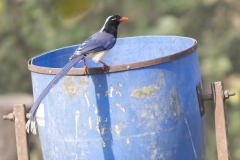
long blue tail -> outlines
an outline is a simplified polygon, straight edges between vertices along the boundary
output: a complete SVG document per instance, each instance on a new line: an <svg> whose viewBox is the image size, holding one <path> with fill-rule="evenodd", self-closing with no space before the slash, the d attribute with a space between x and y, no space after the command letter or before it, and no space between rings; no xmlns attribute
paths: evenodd
<svg viewBox="0 0 240 160"><path fill-rule="evenodd" d="M31 124L31 132L34 134L36 134L35 120L36 112L41 102L49 92L53 86L57 84L62 77L67 74L68 71L77 64L77 63L85 58L85 56L81 55L69 61L60 71L47 86L42 92L37 99L31 109L29 113L30 113L30 117L25 126L28 133L29 133L29 130Z"/></svg>

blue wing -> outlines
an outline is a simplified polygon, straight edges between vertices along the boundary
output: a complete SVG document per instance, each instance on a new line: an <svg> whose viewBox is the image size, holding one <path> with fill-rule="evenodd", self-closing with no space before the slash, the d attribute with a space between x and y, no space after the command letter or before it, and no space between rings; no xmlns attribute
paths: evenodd
<svg viewBox="0 0 240 160"><path fill-rule="evenodd" d="M82 43L82 44L75 52L70 58L71 59L72 59L80 55L86 54L84 55L86 55L93 52L98 52L110 49L114 46L116 42L116 38L111 34L104 32L97 32Z"/></svg>

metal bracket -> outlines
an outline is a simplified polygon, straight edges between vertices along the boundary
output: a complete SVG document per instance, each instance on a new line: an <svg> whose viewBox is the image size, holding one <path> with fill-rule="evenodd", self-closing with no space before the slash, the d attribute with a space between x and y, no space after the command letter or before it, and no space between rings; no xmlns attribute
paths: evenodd
<svg viewBox="0 0 240 160"><path fill-rule="evenodd" d="M205 109L204 104L202 97L203 93L202 92L202 88L201 83L199 83L196 88L198 99L199 104L200 114L202 117L205 113Z"/></svg>
<svg viewBox="0 0 240 160"><path fill-rule="evenodd" d="M17 150L18 160L29 160L28 146L28 142L27 135L25 128L26 120L25 115L26 111L25 107L26 108L24 104L17 104L19 105L14 105L13 109L13 113L8 114L3 116L3 119L6 120L14 121L15 125L15 132L16 138Z"/></svg>
<svg viewBox="0 0 240 160"><path fill-rule="evenodd" d="M216 136L217 150L218 156L218 160L230 160L230 157L228 145L228 137L227 126L226 115L225 100L229 98L230 96L234 96L235 94L235 92L231 92L226 90L224 90L224 86L222 82L215 82L211 84L213 99L215 110L214 109L215 119L215 124Z"/></svg>
<svg viewBox="0 0 240 160"><path fill-rule="evenodd" d="M202 86L201 83L198 83L197 87L196 85L196 89L199 103L200 113L202 117L205 113L204 101L213 100L214 100L213 94L217 91L213 90L213 84L218 83L223 83L221 82L213 82L215 83L211 83L212 89L212 94L203 94L202 90ZM234 96L235 94L235 92L233 92L226 90L221 91L223 92L223 98L224 100L229 98L230 96Z"/></svg>

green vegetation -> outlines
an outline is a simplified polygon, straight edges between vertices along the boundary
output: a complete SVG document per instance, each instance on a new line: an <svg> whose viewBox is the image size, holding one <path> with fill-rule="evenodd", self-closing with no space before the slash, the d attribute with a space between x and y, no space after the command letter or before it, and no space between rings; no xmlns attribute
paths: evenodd
<svg viewBox="0 0 240 160"><path fill-rule="evenodd" d="M210 93L210 83L216 81L224 81L225 88L237 92L236 96L227 100L227 111L229 132L230 148L232 159L240 159L240 129L239 99L240 91L240 60L239 56L240 46L240 1L235 0L167 0L153 0L149 1L139 0L92 0L88 2L81 0L73 0L69 1L57 0L52 1L46 0L0 0L0 66L0 94L11 92L32 92L30 73L27 68L27 62L30 58L39 54L50 50L80 43L101 28L107 16L114 14L118 14L129 17L130 20L119 28L119 37L146 35L173 35L186 36L194 38L198 41L198 51L204 90L204 93ZM213 108L211 103L206 103L206 157L210 160L217 159L216 155L215 136L213 113Z"/></svg>

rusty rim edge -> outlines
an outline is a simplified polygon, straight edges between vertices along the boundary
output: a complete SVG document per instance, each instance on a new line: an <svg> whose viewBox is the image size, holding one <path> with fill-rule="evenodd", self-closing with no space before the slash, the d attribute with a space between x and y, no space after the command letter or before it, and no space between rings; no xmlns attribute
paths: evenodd
<svg viewBox="0 0 240 160"><path fill-rule="evenodd" d="M197 42L195 39L195 42L193 46L185 50L172 55L159 58L151 60L140 62L122 65L113 66L109 66L107 73L117 72L135 69L152 66L155 65L167 62L181 58L190 54L197 50ZM33 72L45 74L56 74L62 69L60 68L50 68L38 67L30 64L32 59L31 58L28 62L28 69ZM101 68L89 68L88 70L88 74L102 74L107 72L105 71L100 67ZM79 69L72 69L66 74L71 75L86 75L83 69L77 68Z"/></svg>

